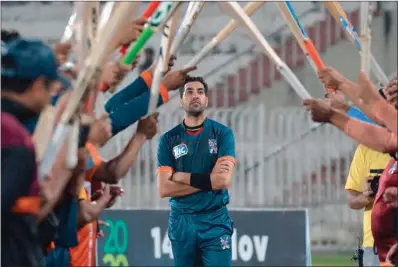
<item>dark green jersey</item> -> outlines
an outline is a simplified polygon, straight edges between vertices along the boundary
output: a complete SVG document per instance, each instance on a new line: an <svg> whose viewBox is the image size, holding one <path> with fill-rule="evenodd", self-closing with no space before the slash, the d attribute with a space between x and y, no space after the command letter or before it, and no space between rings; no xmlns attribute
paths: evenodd
<svg viewBox="0 0 398 267"><path fill-rule="evenodd" d="M211 173L218 159L226 157L234 161L235 157L235 144L233 132L230 128L210 119L206 119L200 133L195 135L188 133L182 123L177 126L162 136L159 141L158 152L158 167L171 167L174 172L199 173ZM227 205L229 202L228 190L220 190L207 192L200 191L194 194L182 197L174 197L170 199L170 204L173 211L184 213L196 213L216 210Z"/></svg>

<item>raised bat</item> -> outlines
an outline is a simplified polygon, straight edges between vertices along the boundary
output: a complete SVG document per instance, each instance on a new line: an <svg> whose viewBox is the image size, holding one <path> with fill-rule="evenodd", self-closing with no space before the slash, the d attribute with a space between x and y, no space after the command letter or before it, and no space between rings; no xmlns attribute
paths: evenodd
<svg viewBox="0 0 398 267"><path fill-rule="evenodd" d="M168 68L168 64L171 53L171 45L177 29L177 18L178 14L174 13L173 17L167 22L166 26L162 35L161 40L160 51L157 64L153 76L153 80L152 85L150 91L151 93L148 108L147 114L149 115L156 111L160 89L160 85L164 75ZM177 8L176 12L179 10Z"/></svg>
<svg viewBox="0 0 398 267"><path fill-rule="evenodd" d="M166 26L167 22L181 4L181 2L173 3L175 2L159 2L155 1L150 4L145 11L142 16L146 18L150 18L148 23L145 26L144 30L136 41L126 48L125 46L121 48L120 53L122 56L121 63L125 65L131 65L141 50L145 45L154 32L163 31ZM101 91L105 92L109 89L109 85L102 85Z"/></svg>
<svg viewBox="0 0 398 267"><path fill-rule="evenodd" d="M177 9L183 2L162 2L157 9L155 14L151 17L150 21L146 25L143 31L139 37L134 44L131 44L128 50L122 60L122 64L127 65L131 65L137 56L140 50L144 47L146 43L152 35L156 32L162 32L168 20L172 17L174 13Z"/></svg>
<svg viewBox="0 0 398 267"><path fill-rule="evenodd" d="M149 19L154 13L158 7L160 5L161 1L152 1L147 7L141 16L143 18ZM125 55L129 47L129 45L123 45L120 49L120 53L123 57Z"/></svg>
<svg viewBox="0 0 398 267"><path fill-rule="evenodd" d="M357 32L356 31L349 21L347 16L341 6L339 2L323 2L325 6L326 6L330 13L339 25L344 29L346 34L353 45L360 51L362 50L362 45ZM378 80L385 85L388 84L389 80L387 76L384 72L379 64L372 54L370 54L371 70Z"/></svg>
<svg viewBox="0 0 398 267"><path fill-rule="evenodd" d="M163 67L163 72L165 72L168 68L168 66L169 60L172 54L171 51L171 46L174 39L176 35L178 24L180 12L180 11L179 7L175 12L173 16L167 23L164 30L161 43L161 49L164 58Z"/></svg>
<svg viewBox="0 0 398 267"><path fill-rule="evenodd" d="M362 1L364 2L360 2L360 36L362 44L361 57L361 71L365 73L365 74L369 76L370 69L371 41L372 36L371 33L371 28L373 16L373 6L371 2Z"/></svg>
<svg viewBox="0 0 398 267"><path fill-rule="evenodd" d="M231 20L222 30L218 32L216 36L199 51L185 66L185 68L195 66L199 64L211 51L229 36L231 35L234 30L238 27L238 23L234 20ZM260 7L265 3L263 2L249 2L244 8L244 12L249 16L250 16Z"/></svg>
<svg viewBox="0 0 398 267"><path fill-rule="evenodd" d="M181 25L174 40L172 44L170 54L175 55L187 36L194 22L197 18L205 3L204 1L199 1L201 2L190 2Z"/></svg>
<svg viewBox="0 0 398 267"><path fill-rule="evenodd" d="M137 2L117 2L114 13L106 25L101 32L101 34L96 37L89 54L84 63L83 67L80 71L77 79L66 106L58 123L51 141L47 147L41 164L39 168L39 178L44 179L50 172L59 150L64 143L65 139L70 132L70 124L72 120L81 107L87 93L88 88L92 88L95 87L96 80L99 76L101 68L108 58L115 46L115 42L114 37L120 29L131 16L131 12L135 9Z"/></svg>
<svg viewBox="0 0 398 267"><path fill-rule="evenodd" d="M324 68L325 66L314 44L301 24L290 2L286 1L287 2L278 2L276 3L279 9L293 34L307 58L315 72L320 69ZM330 92L334 92L334 89L329 89Z"/></svg>
<svg viewBox="0 0 398 267"><path fill-rule="evenodd" d="M272 59L281 74L290 85L296 92L301 99L307 99L311 98L308 92L296 76L286 64L280 58L272 48L269 44L256 26L249 17L243 10L237 2L220 2L225 11L229 13L241 26L247 29L249 35L259 46L263 48L265 53Z"/></svg>

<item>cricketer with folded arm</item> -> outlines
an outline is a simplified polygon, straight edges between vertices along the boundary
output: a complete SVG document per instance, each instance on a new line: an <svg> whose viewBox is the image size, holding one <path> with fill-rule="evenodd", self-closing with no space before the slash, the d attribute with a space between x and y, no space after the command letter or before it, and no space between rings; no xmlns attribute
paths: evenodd
<svg viewBox="0 0 398 267"><path fill-rule="evenodd" d="M233 222L229 215L227 207L229 200L228 189L231 183L235 161L235 147L234 134L230 128L206 117L204 111L208 104L208 87L205 81L200 77L186 77L184 85L180 90L180 104L185 112L184 121L160 137L158 148L158 177L159 193L162 198L170 197L171 210L169 219L168 232L172 247L175 266L230 266L232 261L231 250L231 236L233 232Z"/></svg>

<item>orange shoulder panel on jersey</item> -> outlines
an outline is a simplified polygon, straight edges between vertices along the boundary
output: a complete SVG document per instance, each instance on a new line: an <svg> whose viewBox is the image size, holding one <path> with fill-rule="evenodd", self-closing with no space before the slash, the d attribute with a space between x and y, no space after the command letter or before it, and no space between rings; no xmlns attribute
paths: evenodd
<svg viewBox="0 0 398 267"><path fill-rule="evenodd" d="M84 178L88 181L92 181L92 179L99 166L100 166L103 161L99 154L98 149L96 146L91 143L87 142L85 146L88 150L91 157L93 161L94 165L91 169L86 172L86 177Z"/></svg>
<svg viewBox="0 0 398 267"><path fill-rule="evenodd" d="M163 172L174 173L174 171L172 167L168 166L161 166L157 168L157 171L158 173Z"/></svg>
<svg viewBox="0 0 398 267"><path fill-rule="evenodd" d="M84 186L82 186L79 192L78 199L79 200L89 200L88 192L86 190Z"/></svg>
<svg viewBox="0 0 398 267"><path fill-rule="evenodd" d="M236 161L234 157L230 156L225 156L218 158L217 162L220 161L224 161L224 160L232 162L234 165L236 162Z"/></svg>

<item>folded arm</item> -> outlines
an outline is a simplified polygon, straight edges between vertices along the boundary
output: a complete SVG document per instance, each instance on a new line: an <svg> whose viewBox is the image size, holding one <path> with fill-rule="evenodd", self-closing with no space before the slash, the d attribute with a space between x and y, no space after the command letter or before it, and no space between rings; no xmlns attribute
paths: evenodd
<svg viewBox="0 0 398 267"><path fill-rule="evenodd" d="M170 197L178 197L190 195L200 191L200 189L196 188L193 187L186 184L175 182L171 180L172 176L173 176L173 172L171 168L163 167L159 167L157 177L159 194L161 198Z"/></svg>
<svg viewBox="0 0 398 267"><path fill-rule="evenodd" d="M217 190L228 189L232 182L233 170L234 164L230 161L221 159L217 161L216 165L211 173L193 173L177 172L172 175L171 179L176 182L188 185L203 190L211 191L212 190L216 191Z"/></svg>

